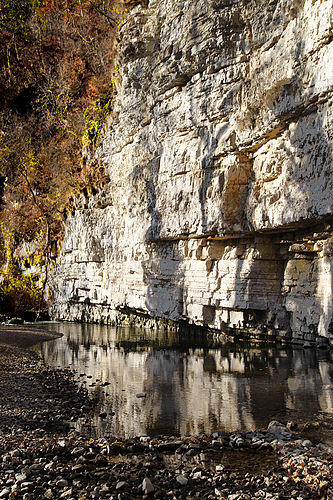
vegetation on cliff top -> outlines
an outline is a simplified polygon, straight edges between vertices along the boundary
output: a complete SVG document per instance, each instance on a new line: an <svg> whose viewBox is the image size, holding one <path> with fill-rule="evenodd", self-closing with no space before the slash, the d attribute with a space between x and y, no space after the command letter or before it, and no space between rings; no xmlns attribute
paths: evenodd
<svg viewBox="0 0 333 500"><path fill-rule="evenodd" d="M11 307L15 313L18 294L25 295L19 302L26 308L36 308L41 303L40 290L33 275L20 279L19 262L26 258L26 266L45 267L62 235L63 221L76 193L103 174L102 166L88 163L84 154L95 148L106 117L110 109L113 95L116 48L116 37L122 15L120 2L116 0L0 0L0 183L1 205L0 219L2 278L0 276L0 309Z"/></svg>

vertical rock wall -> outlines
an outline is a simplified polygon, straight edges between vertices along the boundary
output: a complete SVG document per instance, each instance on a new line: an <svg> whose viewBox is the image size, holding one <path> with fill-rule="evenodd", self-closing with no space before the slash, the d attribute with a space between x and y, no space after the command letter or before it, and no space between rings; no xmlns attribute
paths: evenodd
<svg viewBox="0 0 333 500"><path fill-rule="evenodd" d="M119 321L119 311L133 311L142 315L142 324L151 325L150 317L208 326L218 330L231 328L250 336L262 334L304 343L333 338L332 304L333 222L333 98L333 0L164 0L150 0L148 6L137 6L129 14L122 28L117 96L106 134L96 154L106 167L110 181L97 192L83 200L69 220L63 245L50 285L54 294L53 316L60 319L110 322Z"/></svg>

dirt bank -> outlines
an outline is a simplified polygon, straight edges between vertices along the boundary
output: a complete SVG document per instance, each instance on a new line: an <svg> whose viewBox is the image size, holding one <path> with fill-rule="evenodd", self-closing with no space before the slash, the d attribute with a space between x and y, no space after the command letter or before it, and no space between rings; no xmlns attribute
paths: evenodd
<svg viewBox="0 0 333 500"><path fill-rule="evenodd" d="M51 332L28 326L10 325L0 325L0 345L10 345L24 348L28 348L38 343L43 341L55 339L60 337L63 335L56 332Z"/></svg>

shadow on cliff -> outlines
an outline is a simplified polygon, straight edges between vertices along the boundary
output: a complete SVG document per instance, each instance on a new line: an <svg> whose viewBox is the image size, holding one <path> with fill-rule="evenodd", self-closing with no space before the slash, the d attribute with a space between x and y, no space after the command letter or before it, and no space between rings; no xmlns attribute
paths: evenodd
<svg viewBox="0 0 333 500"><path fill-rule="evenodd" d="M227 117L220 123L211 121L209 111L205 102L198 102L190 86L189 91L190 106L189 110L190 120L200 139L198 148L201 154L201 178L199 191L200 223L202 237L244 236L249 230L246 218L246 205L252 173L253 163L250 154L240 150L237 145L235 132ZM258 321L263 319L269 300L265 294L266 289L262 285L267 274L261 267L259 260L252 262L246 259L237 257L237 264L235 270L233 284L230 289L230 300L227 301L230 309L241 310L253 309L247 316L255 317ZM235 107L234 93L240 89L233 84L221 88L221 100L225 109L223 115L227 116ZM200 83L200 89L195 93L209 100L212 85L207 78ZM277 272L281 282L283 274L280 264L274 269L274 278L268 281L273 282L273 289L269 293L279 297L281 288L276 294ZM210 313L209 323L214 323L216 315L215 306L207 306ZM220 141L225 145L223 154L221 154ZM241 31L246 25L238 25L235 29ZM200 106L200 113L196 112ZM200 115L200 122L196 119ZM276 300L271 303L276 305Z"/></svg>
<svg viewBox="0 0 333 500"><path fill-rule="evenodd" d="M209 79L200 82L200 103L195 97L190 82L191 74L185 74L181 81L185 82L186 90L189 94L189 107L188 114L194 133L199 136L198 153L201 159L201 177L199 189L196 193L197 199L193 201L194 209L200 211L201 219L198 223L198 229L202 236L218 236L224 233L226 224L230 229L240 225L243 220L244 206L247 195L247 184L251 166L247 159L237 152L234 163L225 171L221 166L221 159L215 156L217 146L222 137L227 135L231 144L231 149L235 147L233 134L229 122L215 124L211 119L211 110L205 101L209 101L212 85ZM147 289L146 307L150 314L178 320L183 314L184 290L184 273L182 268L183 256L180 241L164 238L166 222L159 210L156 188L159 174L161 150L161 145L158 156L145 167L148 174L145 193L147 210L150 215L150 223L145 236L146 256L142 262L143 276ZM241 33L245 25L238 10L238 15L227 17L217 31L223 30L230 35L230 30ZM197 4L193 3L194 6L189 31L190 36L195 40L202 37L198 24ZM189 68L189 72L195 74L206 69L207 62L198 56L196 63ZM223 98L226 109L232 109L234 86ZM233 47L232 42L226 41L226 55ZM216 8L228 9L231 7L218 4ZM215 31L215 23L210 20L211 28ZM216 201L217 196L222 199L221 203ZM179 71L183 71L181 64L179 64ZM198 115L198 106L201 107Z"/></svg>
<svg viewBox="0 0 333 500"><path fill-rule="evenodd" d="M237 138L228 122L219 124L219 128L212 121L205 100L212 90L207 77L200 85L200 103L196 100L190 82L187 88L189 95L189 118L199 137L198 152L201 158L201 179L196 209L199 203L201 236L213 237L233 233L255 232L247 220L246 205L251 187L251 177L254 171L251 157L237 147ZM287 229L294 230L309 226L313 221L322 218L322 214L332 212L331 197L321 199L321 213L316 212L314 187L321 178L326 185L330 182L329 168L322 168L332 164L332 155L324 126L324 117L318 112L315 100L301 106L303 94L298 95L299 89L304 87L301 72L295 74L290 83L283 85L272 101L270 112L276 116L283 130L279 134L289 131L290 145L286 139L283 144L284 152L289 159L289 173L287 178L296 179L294 186L286 182L283 195L291 200L290 206L286 202L286 210L298 207L293 202L295 197L301 201L305 218ZM182 257L178 241L165 240L161 235L162 217L158 209L156 188L159 171L159 156L147 166L146 201L150 221L146 234L146 255L142 263L144 281L147 287L146 307L150 314L174 319L180 316L183 309L184 288L183 283ZM271 308L275 311L282 306L282 286L284 278L284 271L281 259L276 257L278 262L272 278L264 261L238 259L234 277L234 300L230 307L236 309L251 308L268 313ZM319 299L321 283L317 276L317 306L324 318L322 324L329 324L332 313L328 299ZM221 166L221 158L217 153L218 144L227 134L231 164ZM267 216L267 207L274 206L276 193L268 192L258 200L264 209L263 221ZM295 67L303 67L305 56L301 40L295 50ZM234 107L232 86L223 97L224 114ZM302 118L314 114L312 131L305 130L306 123ZM311 165L316 165L313 183L308 179ZM274 228L268 224L266 229L284 232L286 224ZM221 197L219 211L214 197ZM197 106L201 106L199 122L197 116ZM193 21L192 31L197 29L197 23ZM262 145L270 138L262 136ZM310 166L307 172L307 161ZM312 83L316 85L315 78Z"/></svg>
<svg viewBox="0 0 333 500"><path fill-rule="evenodd" d="M161 233L162 227L162 216L159 211L157 205L157 198L156 187L158 183L158 178L160 166L160 156L156 156L149 164L144 167L138 167L141 173L145 170L145 193L146 209L150 217L149 225L145 235L145 253L141 262L143 273L143 281L146 286L146 295L145 308L152 317L160 317L177 321L182 316L183 310L183 297L184 293L183 282L184 275L182 269L182 264L183 256L177 239L165 239ZM133 174L133 182L138 172L136 169Z"/></svg>
<svg viewBox="0 0 333 500"><path fill-rule="evenodd" d="M198 66L193 73L201 73L202 77L199 82L188 85L189 103L189 119L200 139L198 148L201 159L201 178L198 192L201 218L200 224L202 236L222 236L227 233L235 232L240 233L246 229L244 211L252 165L246 155L238 150L234 129L228 118L237 106L236 99L240 86L239 82L230 80L214 87L213 81L220 71L219 67L214 68L221 58L232 64L234 59L242 53L247 42L246 23L243 17L242 5L235 2L224 2L219 0L211 5L213 15L210 19L210 24L205 31L217 38L206 41L210 57L204 51L199 57ZM190 30L191 35L194 40L201 40L203 36L197 14L194 9ZM216 113L216 105L220 111L220 119L212 118ZM223 45L219 47L216 40L223 36ZM223 161L228 154L231 159L227 165ZM225 147L222 154L220 147L221 140ZM230 41L236 37L238 43ZM196 89L195 96L193 91L194 85Z"/></svg>
<svg viewBox="0 0 333 500"><path fill-rule="evenodd" d="M276 232L306 230L327 220L327 216L332 220L332 183L331 166L333 162L332 151L325 128L328 118L325 114L325 109L317 109L321 103L319 90L304 103L304 93L298 90L304 88L302 73L296 73L289 83L280 87L271 104L272 111L279 120L282 130L277 135L286 134L279 150L284 159L286 171L283 177L290 180L282 186L283 222L280 227L274 224L274 204L279 199L276 191L272 190L260 195L263 222L272 220L273 224L267 223L267 230ZM251 226L246 216L246 203L251 189L252 161L244 152L237 152L236 139L234 137L234 150L229 153L235 157L235 167L229 166L224 172L224 181L221 196L224 228L208 220L209 197L212 190L215 173L219 168L218 162L214 155L219 139L219 135L212 135L212 130L200 134L205 152L202 163L203 172L200 193L201 219L202 232L208 236L219 235L220 231L233 232L250 230ZM280 327L285 328L289 320L288 312L279 314L278 309L283 307L282 287L285 276L281 257L277 256L276 264L271 276L265 262L238 259L234 280L234 299L231 307L237 310L246 309L256 309L260 318L260 311L265 311L268 318L271 311L278 316L281 323ZM332 299L332 249L329 257L327 253L319 266L313 266L310 285L314 290L315 307L320 313L320 319L316 326L311 324L309 333L318 333L324 336L332 336L332 316L333 312ZM304 44L299 40L295 49L295 67L305 67L307 54L303 50ZM307 322L311 316L311 305L302 305L298 315L304 315L303 322ZM315 88L317 83L315 75L309 84L309 88ZM191 110L192 120L195 125L195 114ZM301 305L295 301L296 309ZM294 213L299 213L299 217L295 218ZM274 264L274 255L270 258ZM277 210L282 210L277 203Z"/></svg>
<svg viewBox="0 0 333 500"><path fill-rule="evenodd" d="M244 243L238 242L235 247L237 255L233 282L230 286L233 290L233 296L230 303L231 310L242 311L244 317L235 322L229 321L237 328L260 327L260 333L266 333L268 329L289 331L289 315L283 308L282 288L284 271L284 262L280 252L280 247L272 242L269 236L260 236L247 241L245 251ZM230 312L230 320L233 312Z"/></svg>
<svg viewBox="0 0 333 500"><path fill-rule="evenodd" d="M325 103L330 97L330 92L324 93L316 73L306 86L312 92L308 97L304 92L304 74L299 70L293 76L288 84L282 86L271 104L273 112L279 119L282 129L283 140L275 153L284 159L284 163L281 167L281 179L288 179L280 186L281 192L279 197L273 187L267 187L258 200L266 213L267 219L274 218L274 210L278 215L283 210L281 229L292 231L296 242L298 237L302 243L302 235L324 232L332 222L333 205L332 200L333 180L331 171L333 162L332 146L328 134L330 118L328 110L325 110ZM297 283L286 297L295 332L303 324L307 333L324 337L332 337L333 327L332 315L333 249L325 243L321 256L306 249L302 255L302 249L296 258L298 262L304 260L304 269L298 266L297 273L293 278ZM295 48L295 68L305 68L308 55L305 51L306 42L300 38ZM284 272L282 281L289 276ZM291 252L289 259L294 257Z"/></svg>
<svg viewBox="0 0 333 500"><path fill-rule="evenodd" d="M297 337L300 327L313 338L318 335L329 338L333 334L332 321L332 281L333 269L332 248L323 248L324 253L318 260L318 254L305 249L305 254L300 250L295 262L295 273L292 277L295 282L286 296L283 290L285 280L290 281L287 263L295 257L293 251L282 257L272 241L272 237L268 235L259 238L266 241L263 246L270 247L269 254L264 249L264 257L250 261L242 258L238 259L233 286L235 291L232 308L249 310L249 315L273 327L291 331L292 335ZM283 184L282 191L285 217L287 210L291 215L291 222L298 206L301 214L300 219L281 227L280 233L283 237L283 231L288 230L287 240L302 242L303 235L325 231L325 214L331 214L331 201L327 194L320 199L319 185L327 188L330 180L327 174L333 161L324 126L324 119L316 109L311 109L313 128L305 130L304 114L297 120L296 116L285 124L287 130L290 122L292 126L280 147L288 171L285 175L291 182ZM265 211L274 207L276 192L268 190L258 200ZM264 213L263 217L269 219L269 215ZM277 226L275 233L280 232ZM282 210L277 206L276 211ZM320 214L317 207L321 208ZM256 237L254 241L257 246Z"/></svg>

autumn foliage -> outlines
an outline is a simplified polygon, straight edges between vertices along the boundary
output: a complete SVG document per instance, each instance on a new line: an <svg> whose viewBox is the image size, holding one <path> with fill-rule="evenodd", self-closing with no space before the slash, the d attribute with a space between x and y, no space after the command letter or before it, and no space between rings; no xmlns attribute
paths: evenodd
<svg viewBox="0 0 333 500"><path fill-rule="evenodd" d="M77 192L83 189L97 173L92 171L97 167L87 162L82 152L96 147L102 130L104 121L111 108L114 90L113 79L116 63L116 38L122 15L118 0L0 0L0 182L1 210L0 215L2 259L3 269L8 268L8 237L11 243L12 259L24 249L31 248L31 255L25 250L26 256L33 260L37 250L46 264L61 237L64 219ZM37 246L29 245L31 241L38 242Z"/></svg>

